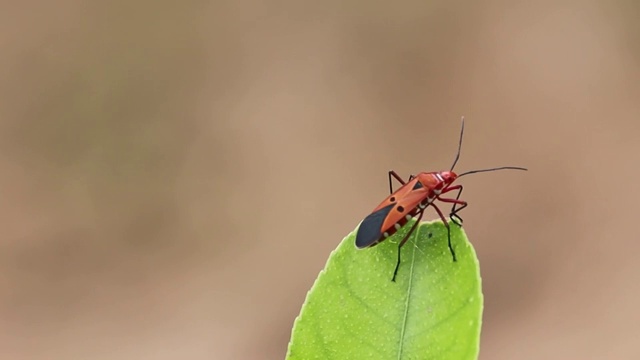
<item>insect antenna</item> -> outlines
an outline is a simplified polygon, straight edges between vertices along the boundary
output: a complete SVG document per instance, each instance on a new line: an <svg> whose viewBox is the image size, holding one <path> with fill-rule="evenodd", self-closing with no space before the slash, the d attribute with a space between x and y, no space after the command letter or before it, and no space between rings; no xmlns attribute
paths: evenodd
<svg viewBox="0 0 640 360"><path fill-rule="evenodd" d="M504 166L506 167L500 167L484 169L474 170L465 172L457 176L460 177L466 175L475 173L488 172L502 170L521 170L526 171L528 169L521 167ZM463 139L464 129L464 115L461 119L461 128L458 147L457 153L453 163L450 170L452 172L459 159L461 152L461 148Z"/></svg>
<svg viewBox="0 0 640 360"><path fill-rule="evenodd" d="M522 167L518 167L507 166L503 167L500 167L484 169L468 171L458 175L458 178L466 175L471 174L485 172L489 172L503 170L518 170L527 171L528 169Z"/></svg>
<svg viewBox="0 0 640 360"><path fill-rule="evenodd" d="M459 159L461 151L461 147L463 138L464 126L464 115L461 120L462 123L461 128L460 136L459 140L459 144L456 156L452 165L450 171L453 171L454 168Z"/></svg>

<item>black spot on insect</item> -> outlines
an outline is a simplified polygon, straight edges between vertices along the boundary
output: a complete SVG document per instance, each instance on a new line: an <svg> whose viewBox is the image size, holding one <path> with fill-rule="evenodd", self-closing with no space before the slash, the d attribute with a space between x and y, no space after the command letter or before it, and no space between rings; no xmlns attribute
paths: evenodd
<svg viewBox="0 0 640 360"><path fill-rule="evenodd" d="M418 181L417 181L413 188L412 189L412 190L416 190L425 187Z"/></svg>
<svg viewBox="0 0 640 360"><path fill-rule="evenodd" d="M391 201L389 202L395 202L396 200L396 198L395 197L391 197L389 200Z"/></svg>
<svg viewBox="0 0 640 360"><path fill-rule="evenodd" d="M404 210L405 210L403 206L399 205L397 208L398 211L400 212L404 212Z"/></svg>

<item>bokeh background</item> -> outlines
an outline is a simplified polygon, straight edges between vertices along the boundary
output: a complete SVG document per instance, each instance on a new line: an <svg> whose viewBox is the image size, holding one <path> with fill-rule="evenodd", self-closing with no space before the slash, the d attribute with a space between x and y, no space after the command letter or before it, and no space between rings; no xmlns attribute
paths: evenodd
<svg viewBox="0 0 640 360"><path fill-rule="evenodd" d="M0 359L284 359L293 319L329 253L387 193L386 171L393 168L401 174L447 169L454 157L461 115L468 120L459 170L505 165L529 166L529 173L507 172L465 177L465 228L480 257L486 302L480 359L638 359L640 334L638 241L640 146L640 4L636 1L414 1L400 2L336 1L127 1L93 2L65 0L53 2L3 2L0 12Z"/></svg>

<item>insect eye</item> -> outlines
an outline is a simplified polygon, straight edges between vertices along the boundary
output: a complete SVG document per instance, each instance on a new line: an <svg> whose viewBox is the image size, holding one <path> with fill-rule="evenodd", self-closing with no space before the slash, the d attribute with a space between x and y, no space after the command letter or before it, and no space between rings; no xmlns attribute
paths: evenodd
<svg viewBox="0 0 640 360"><path fill-rule="evenodd" d="M399 212L404 212L404 207L402 206L398 206L397 209Z"/></svg>
<svg viewBox="0 0 640 360"><path fill-rule="evenodd" d="M396 198L395 197L391 197L389 200L391 201L389 202L395 202L396 200Z"/></svg>

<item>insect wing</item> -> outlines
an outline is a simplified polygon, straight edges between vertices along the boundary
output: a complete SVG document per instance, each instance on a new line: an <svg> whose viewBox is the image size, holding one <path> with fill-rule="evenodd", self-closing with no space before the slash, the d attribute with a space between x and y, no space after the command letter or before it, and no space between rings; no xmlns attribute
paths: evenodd
<svg viewBox="0 0 640 360"><path fill-rule="evenodd" d="M422 200L426 198L428 192L425 187L420 186L416 187L418 183L417 179L408 183L400 188L386 199L369 215L362 221L358 230L355 243L358 248L363 248L375 245L383 239L383 234L406 216L408 215L413 216L412 212Z"/></svg>
<svg viewBox="0 0 640 360"><path fill-rule="evenodd" d="M427 198L428 191L423 188L411 191L401 198L399 198L392 211L389 211L387 216L381 227L381 232L383 233L395 226L395 224L400 222L404 224L409 219L405 218L408 216L412 217L416 215L414 211L422 201Z"/></svg>
<svg viewBox="0 0 640 360"><path fill-rule="evenodd" d="M365 248L374 245L379 241L383 234L382 227L390 211L395 207L395 203L391 203L386 206L375 211L366 217L359 226L355 243L357 248Z"/></svg>

